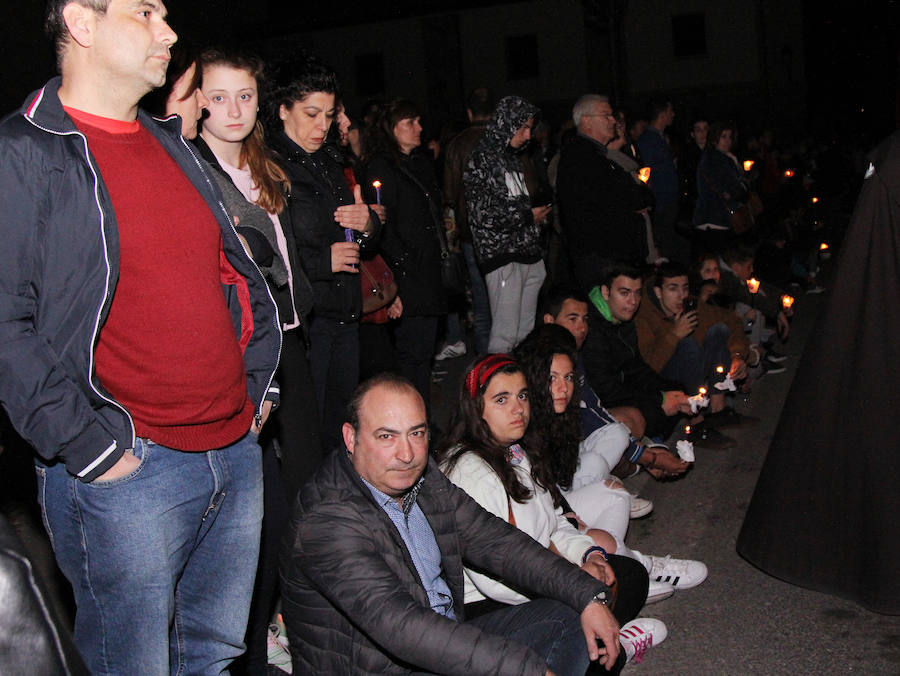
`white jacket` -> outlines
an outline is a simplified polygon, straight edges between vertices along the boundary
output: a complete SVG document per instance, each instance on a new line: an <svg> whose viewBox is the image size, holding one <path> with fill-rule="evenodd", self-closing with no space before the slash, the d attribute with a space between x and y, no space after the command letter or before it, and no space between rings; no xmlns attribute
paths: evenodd
<svg viewBox="0 0 900 676"><path fill-rule="evenodd" d="M578 532L562 515L562 509L553 507L552 497L547 491L535 485L531 475L531 468L527 456L515 469L519 481L532 492L532 497L523 504L509 499L498 476L487 463L474 453L468 452L460 457L451 472L447 473L448 478L467 493L485 509L504 520L509 521L509 510L511 505L516 526L546 547L552 542L563 556L577 566L581 565L582 557L586 550L594 544L591 538ZM508 604L522 604L530 599L488 576L464 568L465 604L488 598Z"/></svg>

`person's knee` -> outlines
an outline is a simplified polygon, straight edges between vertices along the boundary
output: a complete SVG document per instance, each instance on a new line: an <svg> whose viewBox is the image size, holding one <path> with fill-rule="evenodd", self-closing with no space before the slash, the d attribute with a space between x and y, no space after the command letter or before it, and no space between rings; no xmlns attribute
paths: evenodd
<svg viewBox="0 0 900 676"><path fill-rule="evenodd" d="M646 423L644 416L638 408L629 406L624 406L611 409L610 412L616 419L627 427L631 435L639 439L645 435Z"/></svg>

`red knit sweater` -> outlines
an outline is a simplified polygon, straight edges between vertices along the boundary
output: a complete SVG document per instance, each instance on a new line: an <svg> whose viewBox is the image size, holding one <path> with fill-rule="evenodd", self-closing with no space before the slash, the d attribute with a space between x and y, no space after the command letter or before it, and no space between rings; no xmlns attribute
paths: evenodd
<svg viewBox="0 0 900 676"><path fill-rule="evenodd" d="M133 415L137 435L166 446L191 452L223 447L242 437L252 424L253 406L248 397L243 355L222 290L221 281L236 274L222 256L221 231L209 207L174 160L141 123L110 120L66 108L86 138L115 210L120 260L119 275L111 306L95 349L95 371L102 386ZM107 243L114 250L116 242Z"/></svg>

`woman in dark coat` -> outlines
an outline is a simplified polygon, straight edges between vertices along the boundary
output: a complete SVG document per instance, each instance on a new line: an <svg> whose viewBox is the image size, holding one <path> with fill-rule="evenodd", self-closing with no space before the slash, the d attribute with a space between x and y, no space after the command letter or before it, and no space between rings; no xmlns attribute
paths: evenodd
<svg viewBox="0 0 900 676"><path fill-rule="evenodd" d="M900 615L900 577L896 574L900 552L900 493L897 489L900 461L896 448L896 417L900 406L900 343L895 339L900 331L900 255L900 132L896 132L874 151L864 185L837 263L833 295L812 334L786 402L736 545L739 553L762 570L793 584L850 599L875 612Z"/></svg>
<svg viewBox="0 0 900 676"><path fill-rule="evenodd" d="M277 152L291 185L287 208L300 261L313 288L313 308L309 331L312 377L322 422L322 431L326 448L337 447L342 443L340 432L347 404L358 382L358 330L362 304L359 277L360 252L374 247L380 226L379 217L348 186L335 149L324 143L336 112L337 79L332 71L311 57L303 63L286 66L272 102L281 127L271 137L270 144Z"/></svg>
<svg viewBox="0 0 900 676"><path fill-rule="evenodd" d="M391 267L397 281L403 313L394 326L395 351L400 373L411 380L430 409L430 366L435 345L439 318L448 311L441 279L441 252L438 237L442 235L441 195L429 156L418 152L422 128L416 107L410 101L398 100L387 105L375 125L368 130L365 142L366 167L363 181L368 201L380 201L386 209L386 222L379 250ZM378 191L372 184L376 181L381 182Z"/></svg>
<svg viewBox="0 0 900 676"><path fill-rule="evenodd" d="M697 230L701 240L700 247L705 252L720 253L725 249L732 231L730 212L737 210L745 201L748 195L747 189L741 180L741 171L731 151L736 129L728 123L715 123L710 130L706 147L701 156L697 174L697 199L693 217L694 226Z"/></svg>

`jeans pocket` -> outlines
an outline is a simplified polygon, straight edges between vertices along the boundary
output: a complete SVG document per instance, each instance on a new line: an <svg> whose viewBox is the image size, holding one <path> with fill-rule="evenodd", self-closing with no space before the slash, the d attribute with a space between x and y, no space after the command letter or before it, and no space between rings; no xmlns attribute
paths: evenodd
<svg viewBox="0 0 900 676"><path fill-rule="evenodd" d="M51 546L55 550L54 538L49 519L47 515L46 504L46 484L47 480L46 473L47 471L45 467L36 465L35 468L37 481L38 501L40 506L42 521L49 538Z"/></svg>
<svg viewBox="0 0 900 676"><path fill-rule="evenodd" d="M129 473L111 480L104 480L96 479L85 485L90 487L101 488L112 488L129 482L139 475L149 460L151 448L154 444L148 440L135 437L135 447L129 450L138 458L139 464Z"/></svg>

